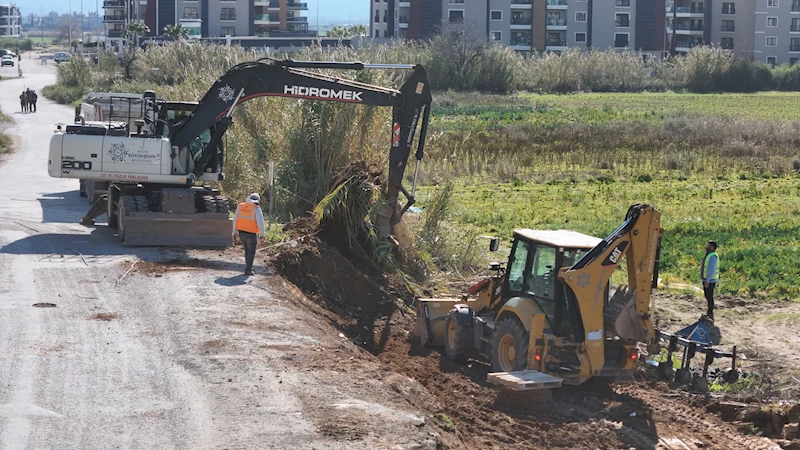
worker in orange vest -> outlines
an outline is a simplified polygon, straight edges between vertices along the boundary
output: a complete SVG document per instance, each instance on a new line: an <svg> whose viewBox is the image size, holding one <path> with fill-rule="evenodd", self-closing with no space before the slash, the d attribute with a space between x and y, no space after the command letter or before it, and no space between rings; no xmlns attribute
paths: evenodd
<svg viewBox="0 0 800 450"><path fill-rule="evenodd" d="M259 206L260 201L260 197L258 193L252 193L245 202L240 203L237 208L233 221L233 236L234 240L238 236L244 248L246 265L244 275L253 275L254 273L252 269L257 243L258 236L265 237L265 231L263 215L262 211Z"/></svg>

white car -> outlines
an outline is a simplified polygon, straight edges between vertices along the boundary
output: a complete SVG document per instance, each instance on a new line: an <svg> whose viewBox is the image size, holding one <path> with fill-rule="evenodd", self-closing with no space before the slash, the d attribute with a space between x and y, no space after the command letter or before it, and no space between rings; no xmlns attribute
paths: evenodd
<svg viewBox="0 0 800 450"><path fill-rule="evenodd" d="M15 58L11 56L7 55L0 57L0 67L8 66L12 66L12 68L15 64Z"/></svg>

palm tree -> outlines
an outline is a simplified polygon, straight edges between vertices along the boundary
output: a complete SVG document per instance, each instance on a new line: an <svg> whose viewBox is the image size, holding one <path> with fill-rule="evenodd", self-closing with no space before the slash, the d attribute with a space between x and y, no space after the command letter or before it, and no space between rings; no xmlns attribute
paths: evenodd
<svg viewBox="0 0 800 450"><path fill-rule="evenodd" d="M138 22L133 22L126 25L125 29L125 33L128 38L133 41L133 46L134 52L138 44L138 37L148 34L150 32L149 28L146 24Z"/></svg>
<svg viewBox="0 0 800 450"><path fill-rule="evenodd" d="M340 26L334 26L327 33L329 37L341 38L348 37L349 35L349 31L346 27Z"/></svg>
<svg viewBox="0 0 800 450"><path fill-rule="evenodd" d="M363 24L359 24L357 25L351 26L348 31L351 36L358 36L360 37L367 36L368 32L368 30Z"/></svg>
<svg viewBox="0 0 800 450"><path fill-rule="evenodd" d="M163 30L163 34L167 39L172 41L183 40L187 39L189 35L189 29L183 27L179 22L178 24L170 25L165 26Z"/></svg>

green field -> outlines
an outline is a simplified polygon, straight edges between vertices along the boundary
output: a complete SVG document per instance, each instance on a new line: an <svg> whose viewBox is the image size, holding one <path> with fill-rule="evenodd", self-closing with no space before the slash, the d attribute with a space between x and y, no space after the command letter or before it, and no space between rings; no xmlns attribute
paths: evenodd
<svg viewBox="0 0 800 450"><path fill-rule="evenodd" d="M432 112L434 129L441 130L479 128L493 128L510 125L565 126L580 124L594 126L627 121L640 121L662 126L665 120L686 117L695 117L763 121L783 121L800 119L800 93L774 92L765 92L750 94L690 94L666 92L662 93L593 93L556 95L520 94L509 96L497 96L481 94L458 94L448 93L437 96Z"/></svg>
<svg viewBox="0 0 800 450"><path fill-rule="evenodd" d="M604 238L622 222L629 206L638 202L650 203L663 212L664 230L661 277L666 284L696 284L706 239L718 240L723 270L719 291L747 297L800 299L800 267L793 261L800 248L800 142L800 93L759 93L702 95L669 93L472 96L448 93L438 97L434 112L440 142L454 136L463 140L442 151L435 151L422 170L429 169L417 203L424 210L436 188L431 183L455 180L449 233L466 244L474 235L497 235L510 238L513 228L572 229ZM674 123L694 117L683 130ZM635 122L646 122L643 129Z"/></svg>

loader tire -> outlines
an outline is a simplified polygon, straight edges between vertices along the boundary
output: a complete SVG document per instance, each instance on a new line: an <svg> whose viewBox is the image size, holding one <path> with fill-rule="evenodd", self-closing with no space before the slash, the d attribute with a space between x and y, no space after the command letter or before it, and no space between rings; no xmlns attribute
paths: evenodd
<svg viewBox="0 0 800 450"><path fill-rule="evenodd" d="M136 212L146 212L150 211L150 203L146 196L140 196L134 196L136 207Z"/></svg>
<svg viewBox="0 0 800 450"><path fill-rule="evenodd" d="M230 203L228 198L223 196L216 196L215 199L218 214L219 213L226 214L230 214Z"/></svg>
<svg viewBox="0 0 800 450"><path fill-rule="evenodd" d="M217 205L216 201L215 196L210 195L206 195L202 197L202 206L200 212L205 213L217 213Z"/></svg>
<svg viewBox="0 0 800 450"><path fill-rule="evenodd" d="M445 330L446 334L445 339L445 352L447 357L452 360L459 361L466 360L470 354L473 346L473 326L464 324L458 320L458 310L452 309L446 317Z"/></svg>
<svg viewBox="0 0 800 450"><path fill-rule="evenodd" d="M508 317L503 319L497 324L492 341L492 367L495 372L510 372L523 370L527 367L529 336L521 322L515 317Z"/></svg>
<svg viewBox="0 0 800 450"><path fill-rule="evenodd" d="M117 204L118 228L118 237L123 243L125 240L125 234L127 222L127 216L132 212L137 211L137 203L135 197L131 195L121 195Z"/></svg>

